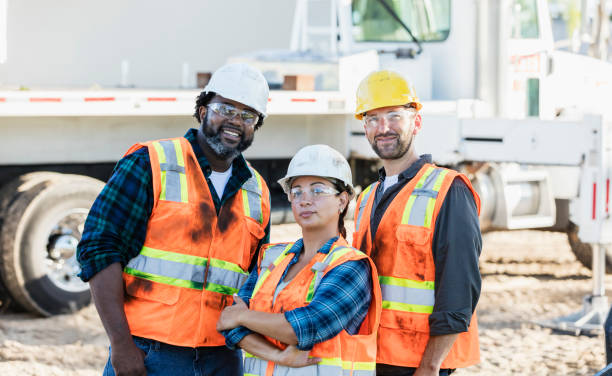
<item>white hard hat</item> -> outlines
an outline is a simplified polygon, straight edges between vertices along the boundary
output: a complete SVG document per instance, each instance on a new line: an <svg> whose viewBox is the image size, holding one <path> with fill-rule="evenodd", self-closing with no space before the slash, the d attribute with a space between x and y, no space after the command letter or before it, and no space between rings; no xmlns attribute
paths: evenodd
<svg viewBox="0 0 612 376"><path fill-rule="evenodd" d="M352 175L350 167L344 156L334 149L327 145L319 144L306 146L299 150L291 160L288 169L286 176L278 180L285 193L289 194L291 181L294 177L305 176L315 176L335 179L343 183L348 189L349 199L352 199L354 192L352 181Z"/></svg>
<svg viewBox="0 0 612 376"><path fill-rule="evenodd" d="M213 92L228 99L234 100L252 108L261 113L264 118L267 116L266 107L268 102L269 92L268 84L264 77L260 71L244 63L233 63L224 65L214 72L208 83L204 89L205 92Z"/></svg>

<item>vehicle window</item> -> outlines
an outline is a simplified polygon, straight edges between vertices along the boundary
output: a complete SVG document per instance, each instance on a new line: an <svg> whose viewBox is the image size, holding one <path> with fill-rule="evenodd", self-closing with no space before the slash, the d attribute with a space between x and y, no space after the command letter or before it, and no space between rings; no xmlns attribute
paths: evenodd
<svg viewBox="0 0 612 376"><path fill-rule="evenodd" d="M539 38L539 29L537 9L537 0L515 0L513 6L513 14L512 37L515 39L534 39Z"/></svg>
<svg viewBox="0 0 612 376"><path fill-rule="evenodd" d="M450 0L383 0L411 30L415 37L421 41L428 42L445 40L448 36L450 31ZM381 5L380 0L353 0L352 5L353 37L356 42L411 42L412 39L409 34L393 16Z"/></svg>

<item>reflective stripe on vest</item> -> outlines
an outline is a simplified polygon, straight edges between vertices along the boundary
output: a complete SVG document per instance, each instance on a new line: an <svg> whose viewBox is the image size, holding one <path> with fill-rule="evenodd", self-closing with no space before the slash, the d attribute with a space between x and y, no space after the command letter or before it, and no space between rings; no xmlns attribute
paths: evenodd
<svg viewBox="0 0 612 376"><path fill-rule="evenodd" d="M289 243L287 244L276 244L269 247L265 250L260 266L260 268L263 272L260 271L256 284L251 295L251 296L255 296L258 291L263 284L266 279L274 268L276 266L281 262L283 258L281 256L286 254L290 250L294 243Z"/></svg>
<svg viewBox="0 0 612 376"><path fill-rule="evenodd" d="M429 228L431 228L436 199L441 186L448 171L449 170L433 167L429 167L417 183L405 207L402 217L401 224L407 224Z"/></svg>
<svg viewBox="0 0 612 376"><path fill-rule="evenodd" d="M372 188L377 184L373 183L367 187L361 194L361 199L360 204L358 210L358 216L356 220L356 225L355 227L358 231L360 224L362 215L364 210L367 205L368 200L370 195L375 189Z"/></svg>
<svg viewBox="0 0 612 376"><path fill-rule="evenodd" d="M382 296L382 308L395 310L399 311L421 313L432 313L435 299L434 292L434 281L417 281L400 278L384 276L379 276L379 281L381 286Z"/></svg>
<svg viewBox="0 0 612 376"><path fill-rule="evenodd" d="M339 258L352 250L351 248L339 246L334 246L327 255L322 262L317 262L310 268L314 273L314 277L311 281L306 299L306 302L311 302L315 292L319 285L324 275L324 272L328 266Z"/></svg>
<svg viewBox="0 0 612 376"><path fill-rule="evenodd" d="M256 171L249 166L252 176L243 185L241 190L245 215L252 218L261 224L263 224L263 211L261 195L262 197L262 178Z"/></svg>
<svg viewBox="0 0 612 376"><path fill-rule="evenodd" d="M182 148L178 139L173 140L157 141L152 143L160 164L161 176L160 174L161 181L160 200L188 203L188 197L187 178L185 172L185 166Z"/></svg>
<svg viewBox="0 0 612 376"><path fill-rule="evenodd" d="M207 258L159 250L144 246L137 257L131 259L125 269L125 273L156 282L174 286L202 290L204 286L204 278L206 274ZM248 273L244 272L237 264L217 259L210 259L210 262L206 284L206 290L230 295L236 293L248 277Z"/></svg>
<svg viewBox="0 0 612 376"><path fill-rule="evenodd" d="M321 358L321 362L315 365L298 368L287 367L278 365L274 365L274 369L273 373L278 375L297 376L329 375L356 376L374 376L376 366L375 362L358 362L344 361L340 358ZM265 375L268 367L269 362L259 358L247 352L244 352L245 357L244 364L244 376L250 375L254 376Z"/></svg>

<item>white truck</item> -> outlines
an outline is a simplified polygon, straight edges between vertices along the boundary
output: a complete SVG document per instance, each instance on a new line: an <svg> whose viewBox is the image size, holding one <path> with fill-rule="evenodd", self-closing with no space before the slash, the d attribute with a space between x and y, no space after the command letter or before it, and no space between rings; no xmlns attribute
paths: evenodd
<svg viewBox="0 0 612 376"><path fill-rule="evenodd" d="M356 184L363 187L376 178L377 161L363 134L363 126L353 118L355 87L373 69L388 68L402 72L412 80L423 103L423 129L417 140L419 153L432 153L437 164L467 172L482 197L482 229L541 229L567 232L574 253L583 264L603 268L604 258L591 258L591 244L610 243L612 234L609 205L611 167L612 65L604 61L555 50L548 7L546 0L263 0L244 2L196 2L184 0L166 4L145 1L92 3L0 0L0 275L0 300L46 316L78 309L91 301L87 285L78 280L75 253L88 209L117 161L134 142L183 134L187 128L197 126L191 116L197 93L195 72L210 72L226 60L246 61L260 68L270 83L269 115L246 156L268 181L273 192L273 222L289 220L280 188L274 182L283 174L292 155L305 144L326 143L346 154L353 168ZM292 76L305 82L309 90L281 90L284 78ZM596 281L593 296L603 296L602 279ZM604 264L612 270L612 249Z"/></svg>

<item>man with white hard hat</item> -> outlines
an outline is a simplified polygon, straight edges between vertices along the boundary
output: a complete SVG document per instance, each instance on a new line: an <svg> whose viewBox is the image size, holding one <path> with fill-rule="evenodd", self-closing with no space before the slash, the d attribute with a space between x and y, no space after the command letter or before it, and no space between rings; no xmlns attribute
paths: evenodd
<svg viewBox="0 0 612 376"><path fill-rule="evenodd" d="M245 160L241 153L251 145L256 130L264 123L269 91L267 83L260 72L245 64L228 64L217 70L197 99L194 116L200 125L198 129L191 129L182 137L139 143L131 147L117 165L109 181L94 203L87 219L77 255L82 270L79 277L89 282L95 304L110 341L110 354L103 375L242 375L242 356L240 351L227 349L223 336L216 331L216 323L222 310L233 302L233 296L245 281L260 244L267 243L269 238L270 196L264 180Z"/></svg>
<svg viewBox="0 0 612 376"><path fill-rule="evenodd" d="M379 172L379 181L366 188L358 198L353 246L370 255L377 267L382 291L382 311L378 338L376 374L401 376L447 375L457 368L468 366L479 362L479 353L476 316L474 312L480 293L481 281L478 264L481 247L481 236L478 217L480 200L467 177L455 171L434 165L430 154L418 155L415 148L415 140L422 125L420 111L422 106L411 84L401 75L392 71L382 70L372 73L362 80L357 92L356 118L363 121L366 138L382 161L383 167Z"/></svg>

